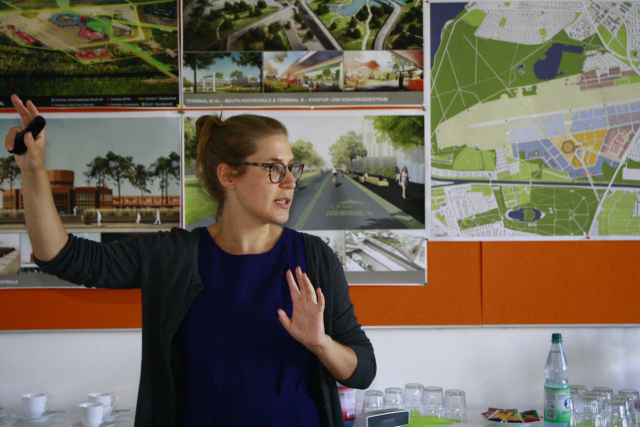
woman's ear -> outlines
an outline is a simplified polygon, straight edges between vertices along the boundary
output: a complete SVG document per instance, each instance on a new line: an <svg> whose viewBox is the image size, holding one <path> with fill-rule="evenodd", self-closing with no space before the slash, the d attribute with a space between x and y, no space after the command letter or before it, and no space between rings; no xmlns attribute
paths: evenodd
<svg viewBox="0 0 640 427"><path fill-rule="evenodd" d="M223 187L229 190L234 190L236 186L237 182L237 177L233 172L230 166L225 163L219 163L217 170L217 176L218 180Z"/></svg>

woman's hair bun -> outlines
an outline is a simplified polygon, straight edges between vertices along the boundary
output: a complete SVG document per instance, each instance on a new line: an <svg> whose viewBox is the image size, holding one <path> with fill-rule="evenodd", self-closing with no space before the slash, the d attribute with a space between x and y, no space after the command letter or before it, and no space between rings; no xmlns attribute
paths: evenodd
<svg viewBox="0 0 640 427"><path fill-rule="evenodd" d="M211 127L215 125L220 126L224 126L226 123L222 119L222 113L220 116L212 115L203 115L197 119L195 127L198 134L205 131L209 127Z"/></svg>

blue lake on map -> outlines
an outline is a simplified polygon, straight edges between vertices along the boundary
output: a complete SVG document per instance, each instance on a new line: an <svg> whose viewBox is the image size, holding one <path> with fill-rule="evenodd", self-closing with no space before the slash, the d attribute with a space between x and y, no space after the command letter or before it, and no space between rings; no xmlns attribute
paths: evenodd
<svg viewBox="0 0 640 427"><path fill-rule="evenodd" d="M520 208L520 209L513 211L508 212L507 215L510 219L514 219L523 222L529 222L536 221L542 217L542 212L537 209L533 208ZM534 217L531 219L525 219L525 211L533 211Z"/></svg>
<svg viewBox="0 0 640 427"><path fill-rule="evenodd" d="M546 58L542 60L538 60L533 67L536 77L541 80L551 80L564 73L557 74L561 61L563 52L576 53L582 53L584 49L582 46L569 45L571 46L558 43L555 43L545 52Z"/></svg>
<svg viewBox="0 0 640 427"><path fill-rule="evenodd" d="M465 10L466 3L435 3L431 2L430 21L430 31L431 35L430 39L431 51L431 67L433 67L436 53L440 46L442 31L445 25L448 21L453 19Z"/></svg>

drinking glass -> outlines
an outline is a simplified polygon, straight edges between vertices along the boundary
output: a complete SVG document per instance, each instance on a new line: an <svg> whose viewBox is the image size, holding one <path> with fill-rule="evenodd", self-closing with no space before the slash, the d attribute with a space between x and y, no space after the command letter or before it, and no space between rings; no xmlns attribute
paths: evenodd
<svg viewBox="0 0 640 427"><path fill-rule="evenodd" d="M605 393L606 395L606 400L609 400L613 394L613 390L611 388L607 387L594 387L592 391L596 392Z"/></svg>
<svg viewBox="0 0 640 427"><path fill-rule="evenodd" d="M606 402L606 406L604 420L604 427L630 427L628 422L628 418L626 410L626 402L619 400L610 400Z"/></svg>
<svg viewBox="0 0 640 427"><path fill-rule="evenodd" d="M383 392L376 390L367 390L365 394L363 406L363 413L375 411L384 408Z"/></svg>
<svg viewBox="0 0 640 427"><path fill-rule="evenodd" d="M385 388L384 403L385 408L400 408L403 403L403 390L400 388L391 387L386 389Z"/></svg>
<svg viewBox="0 0 640 427"><path fill-rule="evenodd" d="M631 396L633 400L633 414L634 424L640 422L640 394L638 390L632 389L621 389L618 393L625 396Z"/></svg>
<svg viewBox="0 0 640 427"><path fill-rule="evenodd" d="M587 392L587 387L583 385L571 385L570 388L570 392L573 396L573 394L581 395Z"/></svg>
<svg viewBox="0 0 640 427"><path fill-rule="evenodd" d="M570 396L570 401L569 399L570 405L570 427L575 427L577 426L579 421L578 418L579 413L578 408L578 402L579 396L576 391L575 395L572 389Z"/></svg>
<svg viewBox="0 0 640 427"><path fill-rule="evenodd" d="M580 427L602 427L602 418L599 405L600 395L595 396L589 396L587 395L579 396L577 400L576 411L576 425Z"/></svg>
<svg viewBox="0 0 640 427"><path fill-rule="evenodd" d="M417 415L422 416L422 404L424 389L424 385L417 383L407 383L404 388L403 397L403 404L402 408L409 410L412 415L415 416L417 410Z"/></svg>
<svg viewBox="0 0 640 427"><path fill-rule="evenodd" d="M453 419L462 422L467 422L467 415L466 400L464 391L455 389L445 390L444 401L444 410L443 417L446 419Z"/></svg>
<svg viewBox="0 0 640 427"><path fill-rule="evenodd" d="M443 410L443 401L444 399L443 390L441 387L433 386L429 386L424 388L423 403L423 411L424 415L429 416L435 416L441 419Z"/></svg>
<svg viewBox="0 0 640 427"><path fill-rule="evenodd" d="M595 397L598 401L598 408L600 413L603 414L605 407L605 402L607 401L605 393L598 392L594 391L589 391L584 394L584 396Z"/></svg>
<svg viewBox="0 0 640 427"><path fill-rule="evenodd" d="M633 426L634 424L634 402L632 397L618 394L619 395L613 395L611 400L617 400L624 401L626 406L626 411L629 424L629 426Z"/></svg>

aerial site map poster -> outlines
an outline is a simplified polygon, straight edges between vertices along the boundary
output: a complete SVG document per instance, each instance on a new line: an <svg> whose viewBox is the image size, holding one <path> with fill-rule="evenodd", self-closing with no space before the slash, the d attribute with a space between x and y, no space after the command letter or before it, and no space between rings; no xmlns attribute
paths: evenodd
<svg viewBox="0 0 640 427"><path fill-rule="evenodd" d="M605 237L636 238L640 235L640 96L640 2L491 2L466 3L431 3L431 181L431 237L435 239L520 239Z"/></svg>
<svg viewBox="0 0 640 427"><path fill-rule="evenodd" d="M386 116L367 116L358 111L343 111L339 116L300 111L296 112L271 112L267 114L279 120L286 126L294 159L306 165L301 179L294 191L288 220L283 226L317 235L326 241L342 262L350 284L402 284L423 285L426 281L424 116L408 115ZM187 112L184 123L185 147L184 165L185 225L188 230L214 223L217 206L200 191L194 168L195 158L195 122L201 113ZM398 174L404 169L408 177L404 191L398 180ZM337 170L337 180L333 181L333 168ZM265 179L269 172L265 167Z"/></svg>
<svg viewBox="0 0 640 427"><path fill-rule="evenodd" d="M16 93L42 107L176 107L179 102L179 72L177 0L36 0L5 0L0 3L0 107L11 108L10 95Z"/></svg>
<svg viewBox="0 0 640 427"><path fill-rule="evenodd" d="M245 107L251 106L394 105L424 105L423 9L422 0L300 0L295 2L280 0L183 0L183 98L185 107L201 107L225 105Z"/></svg>

